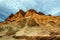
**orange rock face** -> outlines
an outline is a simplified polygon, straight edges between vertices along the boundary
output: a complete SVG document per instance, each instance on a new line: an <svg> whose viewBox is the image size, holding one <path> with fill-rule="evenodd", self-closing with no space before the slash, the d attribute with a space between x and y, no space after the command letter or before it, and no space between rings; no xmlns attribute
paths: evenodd
<svg viewBox="0 0 60 40"><path fill-rule="evenodd" d="M41 12L36 12L34 9L30 9L30 10L28 10L27 12L25 12L21 10L17 12L16 14L13 15L14 14L11 15L7 18L6 21L2 23L6 23L7 24L7 23L11 23L11 22L19 22L21 20L25 18L29 18L29 17L33 18L36 21L37 24L42 25L44 27L46 27L49 30L50 29L50 30L53 29L54 27L59 27L60 26L60 16L50 16L50 15L44 15L44 13ZM41 14L38 14L38 13L41 13ZM49 29L48 28L49 28Z"/></svg>
<svg viewBox="0 0 60 40"><path fill-rule="evenodd" d="M11 14L6 20L6 21L10 21L10 22L14 21L18 21L22 18L24 17L25 13L23 10L19 10L16 14Z"/></svg>
<svg viewBox="0 0 60 40"><path fill-rule="evenodd" d="M20 10L15 14L11 14L6 20L5 19L6 23L15 21L19 21L24 18L26 17L30 17L34 19L35 19L36 22L40 24L41 23L45 25L46 24L51 21L52 21L57 24L59 24L60 24L59 20L60 22L60 16L54 16L48 15L44 15L44 13L40 12L36 12L36 10L32 9L31 9L26 12L22 11L24 10ZM5 23L5 22L4 21L4 23ZM57 23L57 22L58 22L59 23Z"/></svg>
<svg viewBox="0 0 60 40"><path fill-rule="evenodd" d="M33 9L31 9L27 11L25 17L31 16L32 18L33 16L34 15L38 13Z"/></svg>

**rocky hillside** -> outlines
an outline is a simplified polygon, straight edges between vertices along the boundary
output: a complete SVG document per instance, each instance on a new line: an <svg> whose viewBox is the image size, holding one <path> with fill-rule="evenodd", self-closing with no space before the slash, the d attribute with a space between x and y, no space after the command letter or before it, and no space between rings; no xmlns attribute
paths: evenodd
<svg viewBox="0 0 60 40"><path fill-rule="evenodd" d="M56 40L60 39L60 16L54 16L48 15L44 15L44 13L40 12L35 11L37 10L31 9L26 12L22 11L24 10L20 10L15 14L11 14L4 22L0 22L0 36L1 38L0 39L2 40L6 39L5 40L20 40L18 39L23 40ZM7 39L7 38L8 38L9 39Z"/></svg>

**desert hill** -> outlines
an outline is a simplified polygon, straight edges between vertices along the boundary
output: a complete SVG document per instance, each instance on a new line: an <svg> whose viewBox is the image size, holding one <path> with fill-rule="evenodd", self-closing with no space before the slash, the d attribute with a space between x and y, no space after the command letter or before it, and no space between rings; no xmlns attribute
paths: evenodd
<svg viewBox="0 0 60 40"><path fill-rule="evenodd" d="M25 40L30 40L28 39L33 40L40 40L40 37L46 37L50 38L48 39L46 38L45 40L50 40L50 39L54 40L56 39L52 39L53 36L57 37L58 36L56 35L60 35L60 16L54 16L48 15L44 15L44 13L40 12L35 11L37 10L31 9L25 12L23 10L19 10L16 14L11 14L4 22L0 22L0 36L8 36L12 37L11 34L12 36L13 34L13 38L17 38L19 39L20 37L24 37L22 39L26 37L28 38ZM36 38L34 37L38 37L38 39ZM41 39L43 40L43 38ZM30 38L31 37L33 38ZM8 40L9 40L9 39L8 38ZM11 40L11 39L10 38L10 40ZM14 40L15 40L16 39L14 39ZM59 37L60 37L60 36L59 36Z"/></svg>
<svg viewBox="0 0 60 40"><path fill-rule="evenodd" d="M24 10L19 10L16 14L12 14L2 23L8 23L17 21L15 22L17 22L23 19L29 17L27 18L31 17L32 18L39 24L41 23L45 25L46 24L51 21L52 21L57 24L60 25L60 21L59 23L60 19L60 16L51 16L50 14L48 15L44 15L44 13L40 12L35 11L37 10L31 9L26 12L22 11Z"/></svg>

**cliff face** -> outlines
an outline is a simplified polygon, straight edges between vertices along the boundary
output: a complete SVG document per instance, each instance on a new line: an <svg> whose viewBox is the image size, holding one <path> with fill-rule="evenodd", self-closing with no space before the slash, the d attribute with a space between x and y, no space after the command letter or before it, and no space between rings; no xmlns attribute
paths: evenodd
<svg viewBox="0 0 60 40"><path fill-rule="evenodd" d="M25 16L25 12L23 10L19 10L16 14L11 14L5 21L11 22L16 21L18 21Z"/></svg>
<svg viewBox="0 0 60 40"><path fill-rule="evenodd" d="M37 24L46 28L47 28L47 30L51 29L50 30L52 29L60 26L60 16L54 16L48 15L44 15L44 13L40 12L36 12L36 10L32 9L31 9L26 12L22 11L24 10L19 10L16 14L12 14L5 20L6 21L2 23L5 24L3 23L7 24L11 24L10 23L18 24L20 21L20 25L26 25L24 24L29 25L34 25L34 22L35 21L36 22L35 26ZM33 22L33 20L30 19L34 19L34 20ZM31 21L26 21L29 20ZM16 23L16 22L17 22L18 23ZM0 24L1 24L1 23L0 22Z"/></svg>
<svg viewBox="0 0 60 40"><path fill-rule="evenodd" d="M27 17L31 17L32 18L37 15L40 15L38 16L43 15L45 15L41 12L38 13L38 12L35 11L37 10L31 9L26 12L22 11L24 10L19 10L16 14L12 14L4 21L8 22L19 21L23 18Z"/></svg>
<svg viewBox="0 0 60 40"><path fill-rule="evenodd" d="M27 11L25 17L30 17L28 16L33 17L33 15L37 14L36 10L32 9L31 9Z"/></svg>
<svg viewBox="0 0 60 40"><path fill-rule="evenodd" d="M44 15L44 13L41 12L36 12L34 9L30 9L30 10L28 10L27 12L24 12L23 10L20 10L16 14L12 14L5 21L0 23L0 30L1 32L0 32L0 36L4 36L4 35L7 35L10 36L10 35L14 35L14 38L26 37L25 36L28 37L28 39L27 40L29 39L29 37L32 37L33 39L30 40L34 40L34 38L33 37L36 37L36 36L38 37L38 40L40 40L39 37L46 37L46 36L52 38L54 34L55 37L56 35L60 35L60 16L51 16L51 15ZM38 37L38 36L40 36ZM37 39L35 38L37 40ZM51 36L52 36L52 37ZM48 39L47 39L48 40Z"/></svg>
<svg viewBox="0 0 60 40"><path fill-rule="evenodd" d="M19 10L16 14L12 14L4 21L20 21L22 18L29 17L33 18L37 20L44 20L49 21L49 20L54 21L55 20L59 20L60 18L59 16L51 16L50 14L48 15L44 15L44 13L40 12L36 12L36 10L32 9L31 9L26 12L22 11L24 10ZM41 22L42 22L43 21L41 21Z"/></svg>
<svg viewBox="0 0 60 40"><path fill-rule="evenodd" d="M29 20L29 18L31 18L34 19L36 23L45 27L52 27L51 30L52 28L57 26L58 27L60 25L60 16L51 16L51 15L44 15L44 13L41 12L36 12L36 10L33 9L28 10L27 12L24 12L23 10L19 10L16 14L12 14L6 19L5 22L2 22L4 24L5 23L5 24L9 24L12 23L12 22L16 24L15 22L17 22L18 23L19 21L21 22L20 20L23 20L23 19L28 18L27 20ZM24 24L24 22L21 25ZM34 23L32 22L31 24ZM24 20L25 21L25 20ZM28 22L27 22L28 23ZM1 24L1 23L0 24Z"/></svg>

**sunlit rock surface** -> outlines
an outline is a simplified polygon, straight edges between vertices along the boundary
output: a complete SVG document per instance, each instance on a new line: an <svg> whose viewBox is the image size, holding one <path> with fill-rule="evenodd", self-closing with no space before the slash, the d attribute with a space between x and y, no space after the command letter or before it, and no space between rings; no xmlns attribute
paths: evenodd
<svg viewBox="0 0 60 40"><path fill-rule="evenodd" d="M27 12L25 12L22 10L21 10L15 14L11 14L4 22L0 22L0 40L60 40L60 16L56 16L46 15L43 14L45 13L39 12L40 13L42 14L38 14L39 13L37 12L33 9L28 10Z"/></svg>

